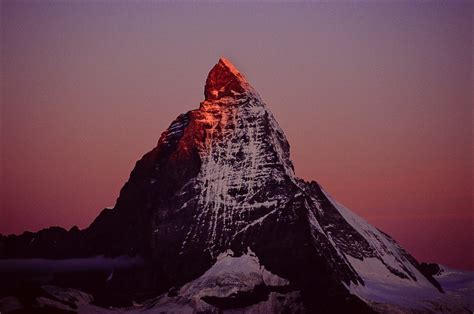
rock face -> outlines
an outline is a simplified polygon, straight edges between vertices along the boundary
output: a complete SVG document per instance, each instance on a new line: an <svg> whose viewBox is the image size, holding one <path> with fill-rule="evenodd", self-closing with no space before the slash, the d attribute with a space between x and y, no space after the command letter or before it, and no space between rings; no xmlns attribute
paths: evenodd
<svg viewBox="0 0 474 314"><path fill-rule="evenodd" d="M35 257L58 258L101 255L139 255L148 261L148 267L140 273L144 279L131 288L127 278L138 273L117 274L111 281L108 291L113 291L115 279L119 287L127 286L127 293L136 296L146 291L156 295L166 292L176 298L186 291L192 290L192 297L187 293L188 301L199 296L198 305L206 310L215 310L248 307L254 304L275 310L335 312L372 312L371 302L385 302L379 295L382 288L391 285L398 287L415 287L434 295L442 294L440 286L428 272L424 274L418 262L388 236L333 200L317 182L304 182L295 176L286 137L266 105L241 73L227 60L222 57L209 73L205 87L205 99L197 109L178 116L161 136L156 147L137 162L113 209L105 209L86 230L54 231L54 235L61 233L60 245L56 247L44 236L40 239L33 233L2 238L1 257ZM203 292L211 284L208 277L205 285L196 285L196 280L222 263L218 257L229 250L236 259L251 252L263 269L285 285L276 288L252 273L229 280L228 275L219 286L226 290L209 295ZM278 304L261 305L269 300L277 300L276 293L282 294ZM211 280L219 281L219 275Z"/></svg>

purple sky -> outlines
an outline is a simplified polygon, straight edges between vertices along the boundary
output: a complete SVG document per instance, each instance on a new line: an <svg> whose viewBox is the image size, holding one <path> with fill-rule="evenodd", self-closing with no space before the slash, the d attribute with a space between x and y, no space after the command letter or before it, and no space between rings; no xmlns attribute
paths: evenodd
<svg viewBox="0 0 474 314"><path fill-rule="evenodd" d="M1 194L0 233L15 233L43 228L52 225L86 227L103 207L113 205L136 160L155 146L161 133L178 114L198 107L208 72L221 55L228 57L246 76L271 109L288 137L297 174L306 180L317 180L339 201L391 235L419 259L474 269L473 240L472 175L472 53L472 2L389 3L239 4L176 4L133 2L95 3L87 2L23 2L1 1L1 32L1 88Z"/></svg>

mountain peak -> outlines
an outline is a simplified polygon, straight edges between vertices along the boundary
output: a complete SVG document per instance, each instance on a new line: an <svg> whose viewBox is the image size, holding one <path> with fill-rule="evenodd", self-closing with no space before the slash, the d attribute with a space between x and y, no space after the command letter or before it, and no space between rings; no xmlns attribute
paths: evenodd
<svg viewBox="0 0 474 314"><path fill-rule="evenodd" d="M219 58L218 64L220 64L224 67L231 72L236 75L241 75L240 72L234 65L230 60L222 56L222 57Z"/></svg>
<svg viewBox="0 0 474 314"><path fill-rule="evenodd" d="M210 71L207 78L204 92L206 100L211 100L229 96L233 97L253 90L252 88L244 76L229 60L224 57L221 57L216 65Z"/></svg>

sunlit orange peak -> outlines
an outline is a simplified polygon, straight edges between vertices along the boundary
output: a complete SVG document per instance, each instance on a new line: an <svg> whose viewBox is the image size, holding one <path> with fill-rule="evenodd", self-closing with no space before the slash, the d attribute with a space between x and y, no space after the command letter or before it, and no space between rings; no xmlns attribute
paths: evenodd
<svg viewBox="0 0 474 314"><path fill-rule="evenodd" d="M223 97L234 96L250 91L252 88L244 76L228 59L221 57L216 65L210 71L207 78L204 92L206 100L218 99Z"/></svg>

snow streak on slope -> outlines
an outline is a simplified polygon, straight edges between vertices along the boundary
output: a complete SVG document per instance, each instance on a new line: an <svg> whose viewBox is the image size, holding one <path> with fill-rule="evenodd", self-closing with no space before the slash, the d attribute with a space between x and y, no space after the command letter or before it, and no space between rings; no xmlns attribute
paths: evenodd
<svg viewBox="0 0 474 314"><path fill-rule="evenodd" d="M458 307L435 287L425 276L420 273L413 263L414 259L405 252L395 241L337 202L322 188L320 189L341 214L347 222L369 241L371 247L375 252L375 256L368 256L361 259L354 256L349 252L345 252L345 256L352 266L364 281L363 285L351 283L348 287L351 292L372 304L380 310L387 310L394 311L395 308L385 307L389 305L396 307L398 311L409 311L409 309L415 309L427 311L433 311L434 308L448 306L442 310L447 310ZM380 308L380 304L384 304L384 308Z"/></svg>
<svg viewBox="0 0 474 314"><path fill-rule="evenodd" d="M399 278L407 279L410 278L415 281L426 281L428 286L434 286L426 280L425 276L421 275L411 262L415 261L391 238L374 227L350 210L346 208L333 199L322 187L321 190L348 223L361 235L368 241L375 254L369 256L378 260L383 264L384 268L388 268L392 274ZM351 256L350 251L345 253L353 259L358 257L356 256Z"/></svg>
<svg viewBox="0 0 474 314"><path fill-rule="evenodd" d="M197 202L200 209L195 218L197 223L188 231L184 246L195 237L204 232L208 235L207 239L210 251L215 254L235 235L234 231L245 227L274 209L283 206L285 200L281 194L269 195L262 195L262 188L272 183L276 186L294 178L293 166L289 160L288 144L280 128L259 97L255 92L250 92L238 98L230 97L203 101L199 110L193 112L195 118L194 123L202 125L204 142L200 145L201 171L194 182L201 191Z"/></svg>

